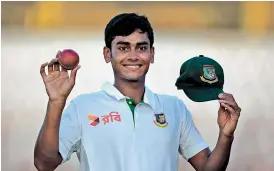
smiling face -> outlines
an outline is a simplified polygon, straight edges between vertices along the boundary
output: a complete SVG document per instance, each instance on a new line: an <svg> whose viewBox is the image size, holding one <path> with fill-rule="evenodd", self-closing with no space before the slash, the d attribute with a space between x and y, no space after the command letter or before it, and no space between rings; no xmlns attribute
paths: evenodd
<svg viewBox="0 0 274 171"><path fill-rule="evenodd" d="M112 41L111 45L111 49L104 47L104 58L107 63L111 62L113 68L115 79L124 80L132 82L143 81L145 80L145 76L148 71L150 64L154 62L154 47L150 48L150 42L148 38L147 33L143 33L138 30L127 36L116 36L114 40Z"/></svg>

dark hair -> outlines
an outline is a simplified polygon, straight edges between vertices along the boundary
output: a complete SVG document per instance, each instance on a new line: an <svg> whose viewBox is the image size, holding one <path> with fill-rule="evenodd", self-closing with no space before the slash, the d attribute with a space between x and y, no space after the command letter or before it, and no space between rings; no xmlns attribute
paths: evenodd
<svg viewBox="0 0 274 171"><path fill-rule="evenodd" d="M116 36L127 36L131 34L138 29L142 31L143 33L147 32L149 41L150 41L151 48L154 42L154 34L151 25L146 16L141 16L135 13L123 13L116 16L110 20L105 29L105 43L106 47L111 48L111 43Z"/></svg>

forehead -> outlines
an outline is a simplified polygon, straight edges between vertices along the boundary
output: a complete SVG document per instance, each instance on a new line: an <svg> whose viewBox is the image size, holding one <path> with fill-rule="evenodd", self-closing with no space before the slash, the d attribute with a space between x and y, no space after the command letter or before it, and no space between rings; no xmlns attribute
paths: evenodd
<svg viewBox="0 0 274 171"><path fill-rule="evenodd" d="M123 42L129 42L131 44L136 44L140 42L144 42L144 41L148 43L150 43L148 38L148 34L146 33L142 33L138 31L136 31L131 34L127 36L116 36L114 40L113 39L112 44L114 44L114 45L118 42L122 41Z"/></svg>

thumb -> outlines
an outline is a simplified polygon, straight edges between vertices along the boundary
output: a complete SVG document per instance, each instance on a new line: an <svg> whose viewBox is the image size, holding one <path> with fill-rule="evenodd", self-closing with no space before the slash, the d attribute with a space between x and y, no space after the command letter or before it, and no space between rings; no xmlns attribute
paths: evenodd
<svg viewBox="0 0 274 171"><path fill-rule="evenodd" d="M225 108L220 104L222 103L219 103L220 107L219 105L219 112L223 113L225 110Z"/></svg>
<svg viewBox="0 0 274 171"><path fill-rule="evenodd" d="M79 65L78 66L74 68L71 72L71 76L70 79L73 84L75 83L77 73L78 69L82 66Z"/></svg>

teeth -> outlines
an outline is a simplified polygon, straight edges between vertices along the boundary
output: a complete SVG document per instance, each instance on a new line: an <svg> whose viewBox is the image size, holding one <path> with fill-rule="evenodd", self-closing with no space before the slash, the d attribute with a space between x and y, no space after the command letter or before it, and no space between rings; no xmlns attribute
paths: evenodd
<svg viewBox="0 0 274 171"><path fill-rule="evenodd" d="M133 68L134 69L140 67L137 65L128 65L125 67L129 68Z"/></svg>

